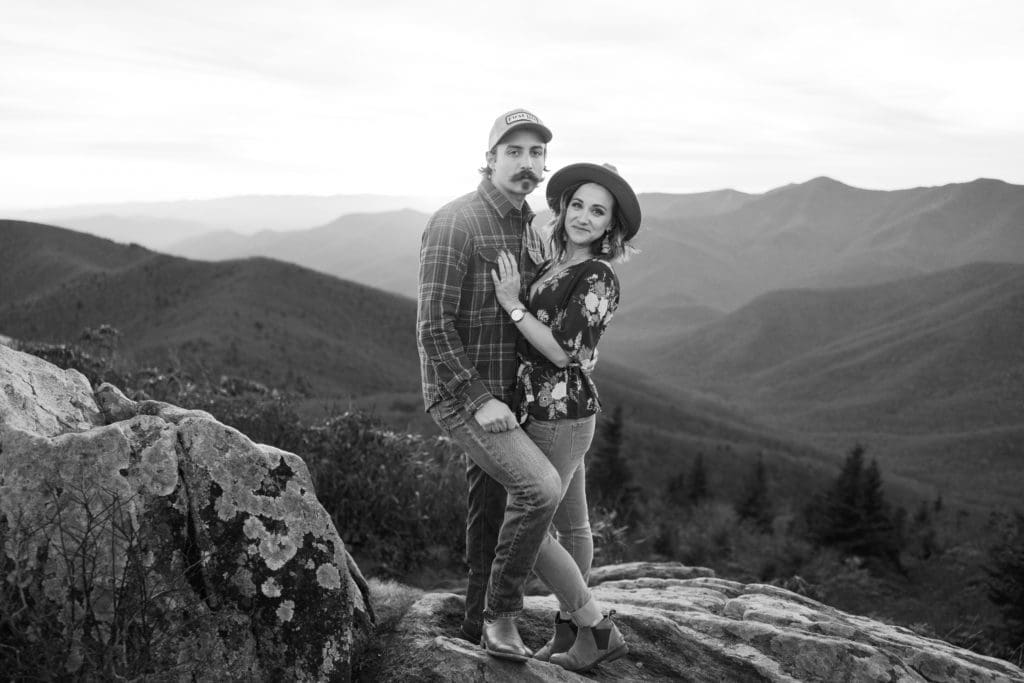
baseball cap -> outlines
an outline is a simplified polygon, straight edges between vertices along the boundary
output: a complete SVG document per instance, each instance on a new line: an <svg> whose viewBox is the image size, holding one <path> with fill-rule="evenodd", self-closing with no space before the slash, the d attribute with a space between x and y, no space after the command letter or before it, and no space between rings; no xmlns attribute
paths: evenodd
<svg viewBox="0 0 1024 683"><path fill-rule="evenodd" d="M552 133L537 116L522 108L517 108L503 114L496 119L491 129L488 142L488 150L492 149L512 130L523 127L529 127L538 131L544 143L548 143L552 138Z"/></svg>

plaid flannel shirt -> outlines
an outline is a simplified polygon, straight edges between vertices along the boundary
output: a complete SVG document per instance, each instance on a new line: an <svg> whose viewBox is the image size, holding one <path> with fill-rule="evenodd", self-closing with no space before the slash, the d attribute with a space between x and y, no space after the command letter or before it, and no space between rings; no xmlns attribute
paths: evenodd
<svg viewBox="0 0 1024 683"><path fill-rule="evenodd" d="M485 178L476 191L452 201L432 215L423 233L420 252L417 321L417 345L420 357L423 397L426 410L445 399L474 412L493 397L509 404L514 394L517 367L516 344L518 330L498 303L490 272L495 269L498 252L504 248L518 257L524 295L547 251L542 236L530 226L534 215L527 202L519 210Z"/></svg>

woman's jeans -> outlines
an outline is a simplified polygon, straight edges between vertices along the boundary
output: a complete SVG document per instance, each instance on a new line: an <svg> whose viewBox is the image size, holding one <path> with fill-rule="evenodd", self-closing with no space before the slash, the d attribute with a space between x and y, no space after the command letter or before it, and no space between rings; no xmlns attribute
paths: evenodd
<svg viewBox="0 0 1024 683"><path fill-rule="evenodd" d="M586 418L545 421L531 419L525 426L525 430L532 440L547 456L559 475L561 482L561 501L553 518L557 539L548 533L541 545L534 571L544 584L555 594L562 612L570 614L578 624L590 626L600 620L601 614L587 586L593 555L593 541L589 519L585 485L585 470L584 457L593 439L596 420L595 415Z"/></svg>
<svg viewBox="0 0 1024 683"><path fill-rule="evenodd" d="M467 559L470 575L464 631L473 636L480 625L473 622L474 583L482 583L485 568L489 568L483 618L490 620L500 617L515 617L522 611L525 583L534 566L541 544L547 537L561 494L561 479L548 458L520 428L500 433L488 433L464 407L450 412L440 405L440 410L431 409L431 416L465 452L471 462L466 471L469 488L469 507L467 515ZM501 493L507 493L503 520L497 535L497 545L490 541L488 511ZM488 478L498 482L504 491L488 483Z"/></svg>

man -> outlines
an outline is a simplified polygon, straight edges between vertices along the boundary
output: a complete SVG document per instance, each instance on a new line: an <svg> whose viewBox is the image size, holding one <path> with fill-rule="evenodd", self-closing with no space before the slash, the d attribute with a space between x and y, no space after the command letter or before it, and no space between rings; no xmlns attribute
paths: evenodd
<svg viewBox="0 0 1024 683"><path fill-rule="evenodd" d="M418 299L417 334L425 407L437 424L465 450L468 457L467 559L469 575L462 635L472 641L481 640L491 655L520 661L532 655L520 639L514 620L522 609L523 588L558 503L561 481L548 460L524 433L509 405L515 388L517 364L515 351L517 311L508 316L497 302L491 275L501 249L517 255L524 285L532 281L541 260L540 238L530 227L534 214L524 199L541 183L551 132L533 113L517 108L498 117L491 129L481 180L477 190L442 207L430 218L421 242Z"/></svg>

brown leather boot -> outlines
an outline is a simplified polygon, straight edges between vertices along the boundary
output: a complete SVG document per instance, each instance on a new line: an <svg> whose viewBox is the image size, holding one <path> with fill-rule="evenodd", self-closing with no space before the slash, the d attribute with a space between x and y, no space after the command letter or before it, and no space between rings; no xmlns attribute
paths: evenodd
<svg viewBox="0 0 1024 683"><path fill-rule="evenodd" d="M490 655L499 658L517 661L525 661L531 658L532 652L523 642L519 634L514 617L500 617L493 620L484 620L482 630L481 644Z"/></svg>
<svg viewBox="0 0 1024 683"><path fill-rule="evenodd" d="M575 641L570 649L565 653L552 655L549 661L571 671L588 671L601 662L613 661L628 653L628 648L620 632L610 617L615 613L611 611L604 619L592 628L579 627Z"/></svg>
<svg viewBox="0 0 1024 683"><path fill-rule="evenodd" d="M562 620L558 611L556 611L554 617L554 633L551 639L540 649L533 655L534 659L546 662L550 660L552 654L567 652L571 647L575 641L578 628L572 620Z"/></svg>

